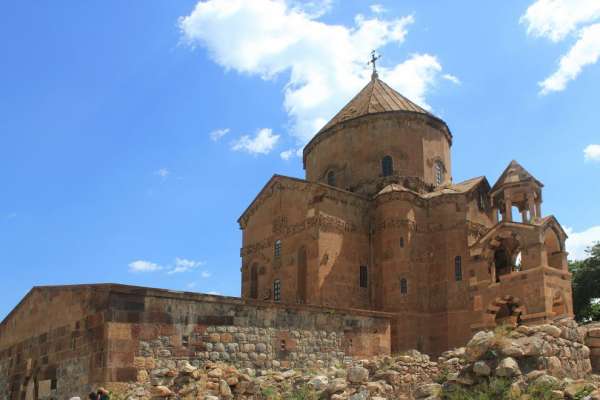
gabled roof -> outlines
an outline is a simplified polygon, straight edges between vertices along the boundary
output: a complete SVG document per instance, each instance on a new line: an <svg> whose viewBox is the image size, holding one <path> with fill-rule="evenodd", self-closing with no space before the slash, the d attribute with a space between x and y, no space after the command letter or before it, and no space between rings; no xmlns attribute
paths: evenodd
<svg viewBox="0 0 600 400"><path fill-rule="evenodd" d="M524 182L533 182L539 186L539 187L543 187L543 184L534 177L526 170L516 161L512 160L493 186L491 190L493 192L502 186L508 185L512 185Z"/></svg>
<svg viewBox="0 0 600 400"><path fill-rule="evenodd" d="M340 193L344 195L364 200L369 200L366 196L322 183L317 181L308 181L303 179L292 177L276 174L274 174L264 186L244 211L237 221L241 227L243 221L248 218L248 215L261 198L267 194L269 190L272 190L274 182L282 182L287 181L297 183L303 185L308 185L321 187L321 188Z"/></svg>
<svg viewBox="0 0 600 400"><path fill-rule="evenodd" d="M330 128L339 123L352 119L371 114L396 111L401 111L412 112L426 115L438 119L426 110L400 94L378 78L376 73L367 85L322 128L318 133L320 133Z"/></svg>
<svg viewBox="0 0 600 400"><path fill-rule="evenodd" d="M484 183L488 189L489 187L487 180L484 176L480 176L455 184L448 185L437 188L435 191L428 193L422 194L409 189L399 184L393 183L388 185L378 192L375 197L388 193L395 192L409 192L426 199L449 194L462 194L467 193L478 187L482 183Z"/></svg>

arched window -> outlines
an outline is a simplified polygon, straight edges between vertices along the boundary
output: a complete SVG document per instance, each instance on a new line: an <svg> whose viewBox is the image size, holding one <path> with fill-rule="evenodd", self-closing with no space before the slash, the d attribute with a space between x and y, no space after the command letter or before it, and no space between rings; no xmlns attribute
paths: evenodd
<svg viewBox="0 0 600 400"><path fill-rule="evenodd" d="M441 185L444 181L444 171L445 169L443 163L440 161L436 161L435 164L434 168L435 182L436 185Z"/></svg>
<svg viewBox="0 0 600 400"><path fill-rule="evenodd" d="M407 281L405 278L402 278L400 281L400 293L404 295L407 294L408 290L408 286Z"/></svg>
<svg viewBox="0 0 600 400"><path fill-rule="evenodd" d="M368 267L363 265L361 266L360 267L359 280L359 284L361 288L367 288L368 286Z"/></svg>
<svg viewBox="0 0 600 400"><path fill-rule="evenodd" d="M250 298L257 299L258 297L258 266L255 262L251 267L250 274Z"/></svg>
<svg viewBox="0 0 600 400"><path fill-rule="evenodd" d="M306 302L306 298L307 262L307 252L305 246L301 246L297 253L297 299L298 303L303 304Z"/></svg>
<svg viewBox="0 0 600 400"><path fill-rule="evenodd" d="M274 256L276 257L280 257L281 255L281 247L282 245L281 240L276 240L274 244Z"/></svg>
<svg viewBox="0 0 600 400"><path fill-rule="evenodd" d="M391 156L387 155L385 156L384 156L381 162L382 168L382 173L384 177L391 176L393 173L393 160Z"/></svg>
<svg viewBox="0 0 600 400"><path fill-rule="evenodd" d="M454 265L455 269L454 274L455 272L455 280L458 281L462 281L462 263L461 256L456 256L454 260Z"/></svg>
<svg viewBox="0 0 600 400"><path fill-rule="evenodd" d="M278 302L281 301L281 281L278 279L274 281L273 286L273 295L274 301Z"/></svg>
<svg viewBox="0 0 600 400"><path fill-rule="evenodd" d="M403 248L404 246L404 239L402 236L400 239L400 247Z"/></svg>
<svg viewBox="0 0 600 400"><path fill-rule="evenodd" d="M478 206L481 212L482 211L486 211L487 209L487 202L486 193L482 190L480 190L478 194Z"/></svg>
<svg viewBox="0 0 600 400"><path fill-rule="evenodd" d="M334 171L332 170L330 170L327 174L327 184L331 186L336 186L336 176Z"/></svg>

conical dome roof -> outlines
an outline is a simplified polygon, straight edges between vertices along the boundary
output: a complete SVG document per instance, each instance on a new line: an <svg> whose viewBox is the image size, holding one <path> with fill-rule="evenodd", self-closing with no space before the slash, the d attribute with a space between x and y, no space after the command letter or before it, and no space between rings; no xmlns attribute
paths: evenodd
<svg viewBox="0 0 600 400"><path fill-rule="evenodd" d="M398 111L412 112L426 115L440 120L423 108L403 96L381 80L374 74L370 82L317 133L325 131L337 124L348 120L371 114Z"/></svg>
<svg viewBox="0 0 600 400"><path fill-rule="evenodd" d="M512 160L498 179L492 188L490 192L495 192L500 188L504 186L508 186L525 182L534 182L538 187L543 187L543 184L532 175L523 167L515 160Z"/></svg>

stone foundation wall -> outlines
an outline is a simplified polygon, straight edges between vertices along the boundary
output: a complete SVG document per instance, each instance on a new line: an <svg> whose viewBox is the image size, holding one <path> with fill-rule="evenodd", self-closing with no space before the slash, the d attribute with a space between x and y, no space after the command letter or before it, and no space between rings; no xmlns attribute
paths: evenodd
<svg viewBox="0 0 600 400"><path fill-rule="evenodd" d="M390 354L390 316L381 313L349 312L306 306L298 307L268 303L247 304L236 299L211 296L201 296L197 298L173 296L151 296L138 297L126 292L116 292L111 295L112 311L107 326L107 339L112 345L108 355L106 382L161 380L165 370L173 370L178 362L185 360L197 367L207 361L222 361L240 368L265 369L311 368L341 365L355 357Z"/></svg>
<svg viewBox="0 0 600 400"><path fill-rule="evenodd" d="M176 368L180 361L187 360L195 367L199 367L209 361L221 361L239 368L264 369L281 369L305 367L318 368L339 366L349 359L343 350L343 332L310 331L304 330L285 331L271 328L209 326L204 333L199 333L193 340L197 343L202 343L201 347L203 351L196 351L191 355L177 357L177 346L172 343L170 336L162 336L152 341L140 341L138 354L134 359L133 365L137 368L137 381L143 383L149 380L155 385L161 385L170 379L165 372Z"/></svg>

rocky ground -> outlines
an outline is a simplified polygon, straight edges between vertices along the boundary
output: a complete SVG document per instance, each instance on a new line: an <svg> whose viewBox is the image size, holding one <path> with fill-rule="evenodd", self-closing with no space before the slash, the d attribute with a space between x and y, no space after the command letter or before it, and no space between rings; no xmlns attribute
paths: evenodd
<svg viewBox="0 0 600 400"><path fill-rule="evenodd" d="M279 371L269 370L237 369L227 364L210 362L194 365L185 360L173 361L169 367L152 370L143 383L122 384L112 388L114 400L178 399L201 400L235 399L325 399L340 400L425 399L429 400L510 399L518 400L553 399L600 400L600 377L591 373L590 350L584 343L587 331L568 319L551 324L532 327L520 326L514 329L504 327L491 331L478 332L465 347L446 352L436 362L414 350L401 355L378 357L366 360L355 360L347 365L309 370L291 370Z"/></svg>

